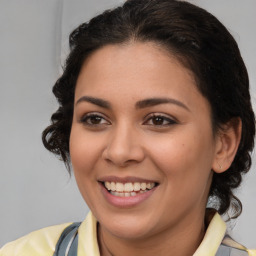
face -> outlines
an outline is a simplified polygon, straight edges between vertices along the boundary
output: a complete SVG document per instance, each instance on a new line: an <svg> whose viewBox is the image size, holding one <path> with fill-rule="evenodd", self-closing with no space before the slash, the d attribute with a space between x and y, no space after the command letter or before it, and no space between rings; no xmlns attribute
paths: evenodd
<svg viewBox="0 0 256 256"><path fill-rule="evenodd" d="M132 43L128 45L113 45L107 46L95 52L85 61L78 78L75 93L74 114L70 139L70 151L72 164L79 189L84 199L104 230L118 237L125 238L142 238L167 230L173 230L187 226L200 216L203 218L212 176L211 168L215 159L216 139L213 135L211 122L209 102L201 95L196 86L193 75L172 56L152 43Z"/></svg>

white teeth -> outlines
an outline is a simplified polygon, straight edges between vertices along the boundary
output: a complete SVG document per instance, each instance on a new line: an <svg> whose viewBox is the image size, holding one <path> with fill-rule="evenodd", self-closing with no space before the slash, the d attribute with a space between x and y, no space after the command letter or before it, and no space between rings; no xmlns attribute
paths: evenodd
<svg viewBox="0 0 256 256"><path fill-rule="evenodd" d="M116 187L115 185L116 189L116 191L120 192L124 191L124 184L122 183L116 183Z"/></svg>
<svg viewBox="0 0 256 256"><path fill-rule="evenodd" d="M108 190L111 190L111 183L109 182L105 182L105 185Z"/></svg>
<svg viewBox="0 0 256 256"><path fill-rule="evenodd" d="M104 182L104 184L107 189L112 194L116 196L123 197L137 196L137 193L143 193L148 191L156 186L156 183L149 183L143 182L141 183L137 182L133 183L129 182L127 183L113 182L108 181Z"/></svg>
<svg viewBox="0 0 256 256"><path fill-rule="evenodd" d="M116 191L116 184L113 182L111 182L111 189L109 190L113 191ZM105 184L105 186L106 186L106 185Z"/></svg>
<svg viewBox="0 0 256 256"><path fill-rule="evenodd" d="M124 191L130 192L133 191L133 187L132 183L125 183L124 186Z"/></svg>
<svg viewBox="0 0 256 256"><path fill-rule="evenodd" d="M140 189L140 183L136 182L134 184L134 191L139 191Z"/></svg>
<svg viewBox="0 0 256 256"><path fill-rule="evenodd" d="M146 188L148 189L152 189L154 186L154 184L152 183L147 183Z"/></svg>
<svg viewBox="0 0 256 256"><path fill-rule="evenodd" d="M124 197L124 193L116 192L116 196L123 197Z"/></svg>
<svg viewBox="0 0 256 256"><path fill-rule="evenodd" d="M137 193L135 192L129 192L131 193L127 192L122 192L110 191L111 194L118 197L132 197L137 195ZM142 191L137 192L141 194L147 192L147 190L144 191L140 190Z"/></svg>
<svg viewBox="0 0 256 256"><path fill-rule="evenodd" d="M146 190L146 183L141 183L141 188L142 190Z"/></svg>

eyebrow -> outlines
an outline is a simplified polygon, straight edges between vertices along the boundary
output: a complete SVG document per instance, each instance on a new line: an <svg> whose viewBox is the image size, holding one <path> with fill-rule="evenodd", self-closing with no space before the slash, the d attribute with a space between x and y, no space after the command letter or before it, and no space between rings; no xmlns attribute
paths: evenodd
<svg viewBox="0 0 256 256"><path fill-rule="evenodd" d="M110 109L111 109L111 106L109 102L105 100L93 97L88 96L85 96L81 97L81 98L77 100L76 105L82 102L88 102L94 104L103 108Z"/></svg>
<svg viewBox="0 0 256 256"><path fill-rule="evenodd" d="M175 99L169 98L150 98L148 99L142 100L137 102L135 106L138 109L149 107L162 104L171 103L169 104L174 104L183 108L189 111L191 110L183 103Z"/></svg>
<svg viewBox="0 0 256 256"><path fill-rule="evenodd" d="M169 98L150 98L148 99L147 99L136 102L135 107L136 109L140 109L158 105L163 104L168 104L166 103L174 104L183 108L189 111L191 110L183 103L175 99ZM106 109L111 109L111 105L108 101L98 98L87 96L82 96L81 98L77 100L76 105L82 102L88 102Z"/></svg>

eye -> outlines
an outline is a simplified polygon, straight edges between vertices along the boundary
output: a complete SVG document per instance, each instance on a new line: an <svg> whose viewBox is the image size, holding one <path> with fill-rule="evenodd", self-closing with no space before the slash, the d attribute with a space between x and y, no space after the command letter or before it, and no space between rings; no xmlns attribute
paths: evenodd
<svg viewBox="0 0 256 256"><path fill-rule="evenodd" d="M155 126L169 126L175 124L177 124L177 122L173 119L164 115L160 114L152 114L148 116L146 120L143 124Z"/></svg>
<svg viewBox="0 0 256 256"><path fill-rule="evenodd" d="M94 113L89 113L91 114L87 114L82 117L80 121L82 123L85 125L90 126L95 126L108 125L111 123L108 121L102 116L98 114Z"/></svg>

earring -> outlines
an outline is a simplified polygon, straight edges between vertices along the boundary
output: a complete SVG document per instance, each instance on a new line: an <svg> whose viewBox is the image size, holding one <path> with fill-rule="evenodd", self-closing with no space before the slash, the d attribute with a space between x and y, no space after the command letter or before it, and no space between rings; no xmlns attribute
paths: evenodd
<svg viewBox="0 0 256 256"><path fill-rule="evenodd" d="M219 164L219 161L218 164L221 171L222 169L222 165Z"/></svg>

